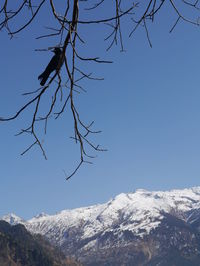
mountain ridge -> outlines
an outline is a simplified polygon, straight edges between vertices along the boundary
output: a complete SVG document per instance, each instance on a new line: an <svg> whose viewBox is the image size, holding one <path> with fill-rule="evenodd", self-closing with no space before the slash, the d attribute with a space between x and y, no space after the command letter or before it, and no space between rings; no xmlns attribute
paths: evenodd
<svg viewBox="0 0 200 266"><path fill-rule="evenodd" d="M54 215L40 214L26 221L15 215L5 216L1 218L11 223L20 223L24 225L28 231L34 234L41 234L57 246L59 246L66 253L77 258L86 265L91 265L99 261L100 265L119 265L118 262L128 265L134 262L134 265L147 265L151 261L163 260L163 256L158 255L163 253L168 260L172 259L169 255L172 251L176 250L176 256L178 261L187 260L195 265L195 259L200 264L200 238L199 234L200 230L200 187L181 189L177 189L168 191L151 191L139 189L131 193L122 193L105 203L96 205L68 210L64 210ZM192 258L185 250L184 245L191 250ZM125 261L119 261L124 258Z"/></svg>
<svg viewBox="0 0 200 266"><path fill-rule="evenodd" d="M11 226L10 224L5 221L1 220L0 223L0 265L3 266L49 266L76 266L81 265L70 259L65 257L59 250L54 247L40 235L31 235L25 228L22 224L19 224Z"/></svg>

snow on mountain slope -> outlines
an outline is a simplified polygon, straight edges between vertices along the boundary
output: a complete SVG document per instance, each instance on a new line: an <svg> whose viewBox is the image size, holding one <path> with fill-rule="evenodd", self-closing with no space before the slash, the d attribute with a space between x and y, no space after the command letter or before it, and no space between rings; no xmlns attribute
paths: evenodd
<svg viewBox="0 0 200 266"><path fill-rule="evenodd" d="M113 199L104 204L70 210L65 210L53 215L41 214L27 221L25 221L12 214L1 218L12 224L20 223L24 224L27 229L33 233L39 233L44 235L56 244L62 246L68 238L76 232L76 241L86 239L91 239L90 245L95 244L95 239L92 243L92 239L96 236L107 232L111 232L115 234L119 234L124 231L130 231L140 238L148 234L151 230L159 225L164 217L163 212L168 213L174 211L185 214L185 220L190 219L191 213L187 215L191 210L196 210L200 209L200 187L195 187L190 189L174 190L164 192L160 191L152 192L140 189L133 193L124 193L120 194Z"/></svg>
<svg viewBox="0 0 200 266"><path fill-rule="evenodd" d="M3 220L11 224L11 225L15 225L20 223L24 223L25 221L21 218L12 213L7 215L6 215L2 217L2 221Z"/></svg>

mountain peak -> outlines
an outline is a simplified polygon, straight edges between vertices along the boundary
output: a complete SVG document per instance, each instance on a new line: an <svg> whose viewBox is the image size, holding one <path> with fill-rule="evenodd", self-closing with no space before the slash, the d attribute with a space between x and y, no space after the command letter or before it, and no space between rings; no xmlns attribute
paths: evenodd
<svg viewBox="0 0 200 266"><path fill-rule="evenodd" d="M24 221L23 219L13 213L9 213L11 214L4 215L1 219L7 222L12 225L17 225L15 224L23 223Z"/></svg>
<svg viewBox="0 0 200 266"><path fill-rule="evenodd" d="M38 214L32 218L37 218L35 219L40 218L41 218L49 216L49 215L43 212L39 213L41 214Z"/></svg>
<svg viewBox="0 0 200 266"><path fill-rule="evenodd" d="M167 191L150 191L143 189L139 189L134 192L128 193L121 193L106 203L97 205L69 210L64 210L54 215L49 215L42 213L27 221L23 220L14 214L7 215L2 218L12 224L22 223L32 234L41 234L48 238L53 243L60 247L71 255L78 254L93 254L95 249L98 255L102 246L102 250L111 249L119 248L119 252L124 246L128 246L141 241L145 241L153 236L158 237L152 248L153 250L164 234L164 238L166 242L164 246L174 242L174 234L180 238L181 243L185 243L185 239L191 239L190 248L200 245L200 240L195 238L197 242L193 243L193 227L200 228L200 186L187 189L179 189ZM134 248L141 250L143 246ZM147 249L150 243L146 243ZM154 251L149 250L148 254ZM138 265L137 263L131 265ZM114 263L113 265L119 265Z"/></svg>

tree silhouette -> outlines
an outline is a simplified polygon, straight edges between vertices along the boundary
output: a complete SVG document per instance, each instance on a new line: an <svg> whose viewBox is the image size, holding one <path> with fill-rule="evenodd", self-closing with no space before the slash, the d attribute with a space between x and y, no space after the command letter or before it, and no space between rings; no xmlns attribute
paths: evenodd
<svg viewBox="0 0 200 266"><path fill-rule="evenodd" d="M38 144L44 157L47 158L46 154L36 128L36 124L44 122L44 130L46 134L48 119L53 116L56 120L69 108L72 114L74 127L74 136L71 138L80 146L80 161L74 171L65 177L68 179L73 176L84 162L91 163L91 159L95 157L88 152L92 149L96 152L105 151L100 145L96 145L90 140L90 136L101 132L97 130L93 130L94 121L88 124L83 121L75 102L74 95L86 90L81 85L82 80L102 80L102 78L95 77L92 73L86 73L85 69L80 67L80 62L86 64L93 62L100 64L113 62L97 57L90 57L89 51L86 51L87 57L82 56L77 44L81 43L84 47L85 42L81 32L82 27L86 28L92 24L97 27L101 26L109 29L109 33L104 40L107 44L107 52L115 45L119 45L121 51L124 51L123 33L121 25L123 20L129 20L130 31L128 33L130 38L140 26L145 33L150 46L152 46L148 30L150 23L154 22L155 18L166 3L170 4L171 12L176 12L177 18L173 23L170 32L172 32L179 22L184 21L195 25L199 25L198 13L199 11L199 1L186 0L149 0L133 2L129 0L113 0L111 10L109 1L105 0L61 0L65 7L60 15L57 10L58 1L52 0L44 0L40 1L24 0L18 1L17 6L12 1L4 0L0 9L0 31L6 31L11 38L19 34L30 26L37 19L42 8L47 8L55 19L55 24L51 27L46 27L47 34L38 36L37 39L56 37L57 39L55 46L36 50L51 50L57 47L62 51L56 70L45 85L33 91L23 94L33 96L25 105L21 106L17 112L12 116L4 118L0 117L1 122L9 121L17 119L21 113L26 111L29 106L33 104L34 108L31 118L29 126L21 130L17 135L26 134L30 134L33 138L32 144L23 151L22 155ZM47 113L39 116L39 110L42 104L41 100L47 92L47 90L50 86L53 88L51 98ZM25 13L29 18L22 26L18 26L18 19L24 16ZM109 15L105 16L100 12L93 12L102 8L109 10ZM62 65L65 71L61 76L60 70ZM57 102L60 109L55 110ZM187 18L188 12L193 19ZM90 19L86 19L90 13Z"/></svg>

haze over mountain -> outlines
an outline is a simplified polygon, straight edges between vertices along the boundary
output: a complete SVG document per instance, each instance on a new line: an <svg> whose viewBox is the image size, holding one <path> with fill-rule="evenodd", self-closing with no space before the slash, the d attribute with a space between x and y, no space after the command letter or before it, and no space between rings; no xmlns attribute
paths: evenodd
<svg viewBox="0 0 200 266"><path fill-rule="evenodd" d="M36 216L29 220L25 221L12 213L1 218L13 225L20 223L24 225L32 234L41 234L51 241L55 245L61 248L64 253L79 259L85 265L178 265L200 265L200 186L188 189L165 191L167 192L157 191L152 192L140 189L132 193L122 193L106 203L87 207L70 210L64 210L54 215L41 214Z"/></svg>

